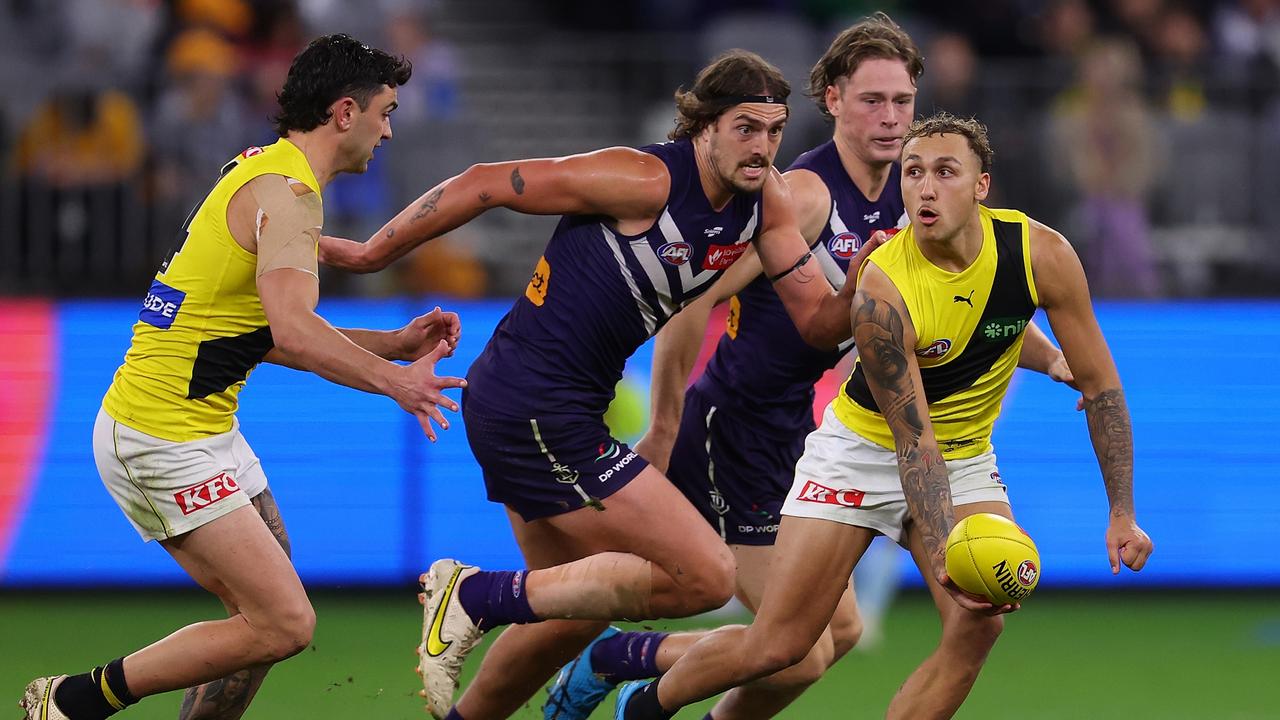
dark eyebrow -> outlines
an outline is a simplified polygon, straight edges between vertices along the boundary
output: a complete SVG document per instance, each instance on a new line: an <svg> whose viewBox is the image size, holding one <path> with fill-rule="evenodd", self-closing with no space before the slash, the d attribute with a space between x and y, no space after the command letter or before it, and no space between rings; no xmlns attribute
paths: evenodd
<svg viewBox="0 0 1280 720"><path fill-rule="evenodd" d="M398 108L398 101L392 101L390 105L386 108L384 112L389 112L393 111Z"/></svg>

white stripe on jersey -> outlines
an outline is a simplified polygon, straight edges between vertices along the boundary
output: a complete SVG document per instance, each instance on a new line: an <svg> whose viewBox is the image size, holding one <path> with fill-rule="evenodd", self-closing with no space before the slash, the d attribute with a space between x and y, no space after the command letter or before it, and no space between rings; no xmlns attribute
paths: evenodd
<svg viewBox="0 0 1280 720"><path fill-rule="evenodd" d="M657 320L652 309L642 295L622 253L620 241L614 233L602 222L601 228L608 245L619 267L621 273L638 307L647 334L651 336L656 332Z"/></svg>

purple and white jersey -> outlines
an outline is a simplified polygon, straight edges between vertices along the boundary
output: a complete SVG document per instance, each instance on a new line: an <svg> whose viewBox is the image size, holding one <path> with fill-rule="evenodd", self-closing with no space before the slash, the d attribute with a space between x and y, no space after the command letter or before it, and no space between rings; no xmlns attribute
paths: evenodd
<svg viewBox="0 0 1280 720"><path fill-rule="evenodd" d="M752 417L775 428L812 427L813 384L852 346L851 341L838 350L823 351L808 345L801 337L768 279L761 275L733 298L727 332L721 339L696 387L718 405L751 413ZM788 169L806 169L818 175L826 185L833 200L828 221L811 251L833 288L842 288L851 258L866 239L878 229L892 230L907 223L900 188L900 166L895 163L878 201L868 201L849 176L841 162L833 140L802 154Z"/></svg>
<svg viewBox="0 0 1280 720"><path fill-rule="evenodd" d="M496 411L508 411L518 417L571 413L604 414L628 357L663 326L671 316L706 291L758 236L761 223L761 194L737 195L718 213L710 205L701 184L691 141L681 140L639 148L663 160L672 178L667 203L656 223L640 235L625 236L610 227L610 219L598 216L563 216L524 294L500 323L487 346L468 372L469 397Z"/></svg>

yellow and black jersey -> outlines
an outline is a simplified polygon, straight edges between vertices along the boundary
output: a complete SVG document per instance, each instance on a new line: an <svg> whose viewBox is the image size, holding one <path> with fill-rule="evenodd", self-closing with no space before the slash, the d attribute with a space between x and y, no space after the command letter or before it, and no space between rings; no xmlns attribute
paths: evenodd
<svg viewBox="0 0 1280 720"><path fill-rule="evenodd" d="M918 337L914 350L918 360L932 424L944 459L970 458L988 450L993 427L1021 351L1024 331L1039 303L1031 268L1028 217L1019 211L980 208L984 243L976 260L962 272L954 273L937 267L924 257L909 227L872 253L870 260L886 274L900 292ZM832 405L836 415L852 430L889 449L895 448L892 434L869 389L863 367L859 361Z"/></svg>
<svg viewBox="0 0 1280 720"><path fill-rule="evenodd" d="M319 195L320 187L302 151L284 139L264 148L249 148L225 165L214 188L184 224L182 236L160 268L148 292L133 331L132 344L103 401L104 410L116 421L145 433L177 443L230 431L239 392L251 371L274 345L256 286L257 257L237 243L227 227L227 209L232 196L252 178L275 173L301 182Z"/></svg>

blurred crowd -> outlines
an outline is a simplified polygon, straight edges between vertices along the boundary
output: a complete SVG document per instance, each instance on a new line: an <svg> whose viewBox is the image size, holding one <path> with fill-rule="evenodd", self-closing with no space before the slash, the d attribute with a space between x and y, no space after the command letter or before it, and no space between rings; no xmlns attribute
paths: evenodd
<svg viewBox="0 0 1280 720"><path fill-rule="evenodd" d="M505 1L494 4L493 21L520 4L522 13L564 35L679 33L702 40L688 43L687 68L695 69L715 47L745 46L763 53L799 84L834 32L874 10L887 10L918 40L927 63L916 112L944 109L986 121L996 142L996 199L1060 226L1078 247L1098 294L1139 297L1179 294L1255 294L1272 288L1274 264L1252 262L1251 254L1276 246L1280 205L1268 199L1280 186L1280 0L988 0L976 2L821 0L642 0L610 4L589 0ZM341 179L325 192L327 232L364 237L429 185L472 162L494 159L469 130L480 112L471 101L487 92L484 82L467 83L460 39L437 36L435 21L469 5L462 0L0 0L0 85L9 101L0 107L0 281L17 291L135 292L130 273L154 266L224 162L244 147L273 142L269 119L291 58L316 33L343 31L413 60L414 72L392 120L398 142L367 174ZM465 241L430 245L378 285L346 285L354 292L445 292L465 297L512 292ZM813 112L797 114L786 145L792 156L830 133ZM670 120L669 95L629 99L633 115L655 105L659 126ZM655 128L643 128L616 143L652 142ZM473 4L467 14L472 26L486 18Z"/></svg>

